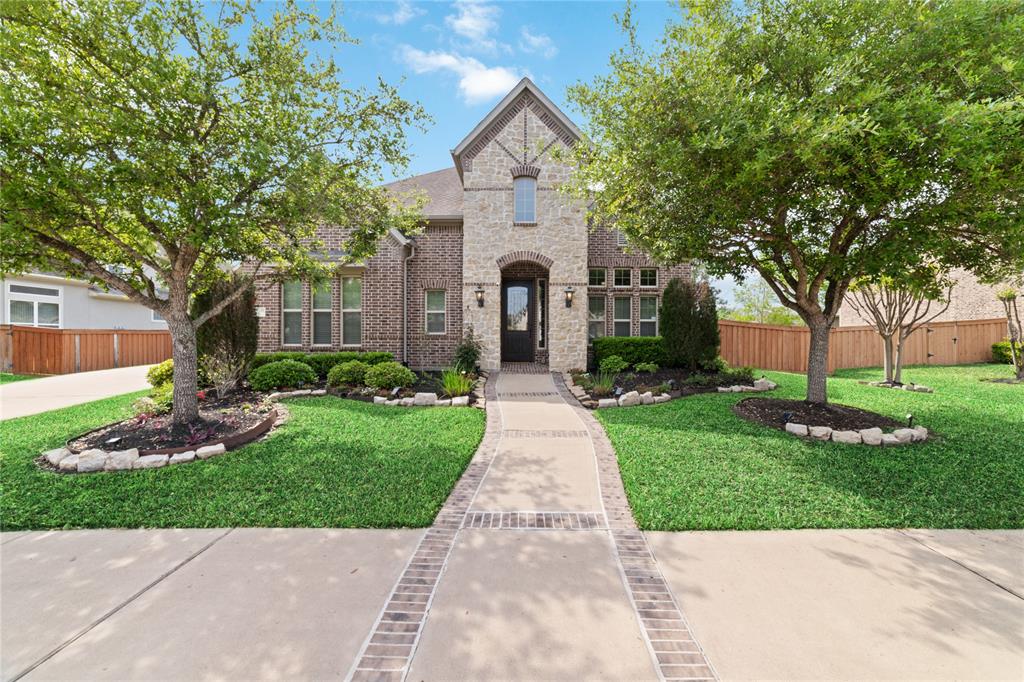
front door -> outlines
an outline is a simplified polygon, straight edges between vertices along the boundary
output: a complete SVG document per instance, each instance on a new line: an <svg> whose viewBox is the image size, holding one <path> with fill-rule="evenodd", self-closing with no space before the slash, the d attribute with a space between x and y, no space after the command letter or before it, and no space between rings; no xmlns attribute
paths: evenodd
<svg viewBox="0 0 1024 682"><path fill-rule="evenodd" d="M522 362L530 362L534 361L533 332L534 322L533 281L504 281L502 287L502 314L501 357L503 361Z"/></svg>

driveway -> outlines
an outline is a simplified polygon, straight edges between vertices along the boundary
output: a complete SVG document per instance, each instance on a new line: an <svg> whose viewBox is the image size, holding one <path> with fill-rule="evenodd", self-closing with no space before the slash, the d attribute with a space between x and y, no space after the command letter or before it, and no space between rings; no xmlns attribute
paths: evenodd
<svg viewBox="0 0 1024 682"><path fill-rule="evenodd" d="M0 385L0 421L34 414L148 388L145 375L150 365L121 368L52 376Z"/></svg>

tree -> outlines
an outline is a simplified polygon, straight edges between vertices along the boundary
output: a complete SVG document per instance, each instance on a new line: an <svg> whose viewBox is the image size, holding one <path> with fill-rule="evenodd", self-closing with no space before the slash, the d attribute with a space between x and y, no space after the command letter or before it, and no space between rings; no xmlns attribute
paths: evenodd
<svg viewBox="0 0 1024 682"><path fill-rule="evenodd" d="M239 381L246 376L258 345L259 322L255 314L256 297L253 282L248 276L236 273L228 279L214 283L205 291L195 297L192 307L192 318L201 316L231 295L239 288L243 288L243 292L217 314L196 330L197 352L200 367L221 396L234 391Z"/></svg>
<svg viewBox="0 0 1024 682"><path fill-rule="evenodd" d="M352 228L346 248L352 260L367 255L387 228L411 225L413 214L394 207L379 184L385 167L403 167L406 162L406 130L423 119L423 112L382 81L373 89L345 88L334 63L311 55L307 47L317 41L330 45L351 42L332 14L324 17L290 2L277 6L271 20L262 22L247 1L227 0L208 10L197 0L84 0L73 2L7 2L0 4L0 79L0 185L3 210L2 270L5 274L35 268L88 278L162 314L173 339L175 423L196 419L196 330L246 291L243 283L195 318L189 314L191 299L227 277L223 264L245 260L260 269L316 279L326 276L314 230L320 221Z"/></svg>
<svg viewBox="0 0 1024 682"><path fill-rule="evenodd" d="M717 356L720 342L715 301L712 291L707 285L696 285L690 281L674 278L668 284L662 298L662 303L659 315L662 338L667 366L684 368L694 371L711 363Z"/></svg>
<svg viewBox="0 0 1024 682"><path fill-rule="evenodd" d="M620 20L630 44L612 57L610 74L571 88L570 97L587 116L589 140L571 151L578 166L569 191L588 200L594 222L614 222L631 243L668 262L700 258L714 275L759 273L784 306L798 315L810 329L806 400L825 403L829 332L852 280L911 270L929 262L977 264L1023 251L1021 177L1024 170L1024 64L1021 60L1024 5L1016 0L940 0L909 5L903 0L751 0L741 9L728 0L705 0L683 8L687 15L669 24L655 53L640 48L628 8Z"/></svg>
<svg viewBox="0 0 1024 682"><path fill-rule="evenodd" d="M901 375L906 341L913 332L934 320L949 308L953 285L948 285L943 292L942 278L934 275L922 282L900 282L890 277L883 277L876 281L862 281L853 283L848 301L852 309L876 329L883 341L885 383L892 385L902 384Z"/></svg>
<svg viewBox="0 0 1024 682"><path fill-rule="evenodd" d="M755 277L744 282L737 287L734 294L737 305L727 310L723 316L727 319L775 325L794 325L800 322L799 317L790 310L779 304L776 295L764 280Z"/></svg>
<svg viewBox="0 0 1024 682"><path fill-rule="evenodd" d="M1004 308L1007 316L1008 336L1011 359L1017 380L1024 380L1024 326L1018 306L1018 295L1016 289L1008 288L997 295Z"/></svg>

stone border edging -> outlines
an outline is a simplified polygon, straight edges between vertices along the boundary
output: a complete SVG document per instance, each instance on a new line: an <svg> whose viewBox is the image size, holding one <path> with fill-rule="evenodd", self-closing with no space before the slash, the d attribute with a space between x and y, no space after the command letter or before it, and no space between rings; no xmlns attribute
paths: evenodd
<svg viewBox="0 0 1024 682"><path fill-rule="evenodd" d="M872 381L870 382L858 382L866 385L874 387L906 391L911 392L930 393L934 393L934 389L924 385L914 384L913 382L905 384L889 384L885 382Z"/></svg>
<svg viewBox="0 0 1024 682"><path fill-rule="evenodd" d="M826 426L810 426L793 422L785 424L785 432L800 437L823 441L829 441L847 444L861 444L877 446L893 446L926 441L929 436L928 429L923 426L899 428L887 433L878 427L856 430L836 430Z"/></svg>
<svg viewBox="0 0 1024 682"><path fill-rule="evenodd" d="M183 447L152 450L134 448L112 451L93 448L76 453L66 446L44 452L39 456L56 472L71 474L162 468L167 465L189 463L197 458L204 460L220 455L256 440L284 421L287 413L274 409L259 423L247 431L210 442L198 447ZM72 440L83 437L79 435Z"/></svg>
<svg viewBox="0 0 1024 682"><path fill-rule="evenodd" d="M560 377L569 393L586 409L605 409L615 407L627 407L640 405L661 404L681 397L674 398L667 392L656 396L650 391L641 394L637 391L630 391L616 398L600 398L596 400L581 386L575 383L569 373L564 372L555 375ZM765 392L773 390L778 387L776 383L763 377L754 381L754 386L736 385L725 387L717 387L717 392Z"/></svg>

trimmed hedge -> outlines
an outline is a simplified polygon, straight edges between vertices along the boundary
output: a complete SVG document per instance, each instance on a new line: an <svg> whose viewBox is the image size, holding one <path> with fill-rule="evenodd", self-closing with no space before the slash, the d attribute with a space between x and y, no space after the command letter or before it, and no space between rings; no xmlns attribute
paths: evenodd
<svg viewBox="0 0 1024 682"><path fill-rule="evenodd" d="M617 355L632 367L639 363L654 363L660 367L665 365L665 352L661 337L621 337L607 336L594 339L593 344L595 359L595 364L599 367L604 359L610 356Z"/></svg>
<svg viewBox="0 0 1024 682"><path fill-rule="evenodd" d="M991 348L992 352L993 362L1003 364L1012 364L1012 358L1010 350L1010 344L1009 339L992 344Z"/></svg>
<svg viewBox="0 0 1024 682"><path fill-rule="evenodd" d="M295 388L301 385L315 383L316 375L310 366L302 362L288 359L278 361L268 363L252 370L248 377L249 382L253 389L260 391L267 391L273 389Z"/></svg>
<svg viewBox="0 0 1024 682"><path fill-rule="evenodd" d="M342 363L357 360L369 365L393 361L393 354L386 352L364 352L346 351L344 352L286 352L258 353L254 358L251 365L250 371L266 364L283 360L293 360L305 363L311 367L320 379L326 379L331 368Z"/></svg>

